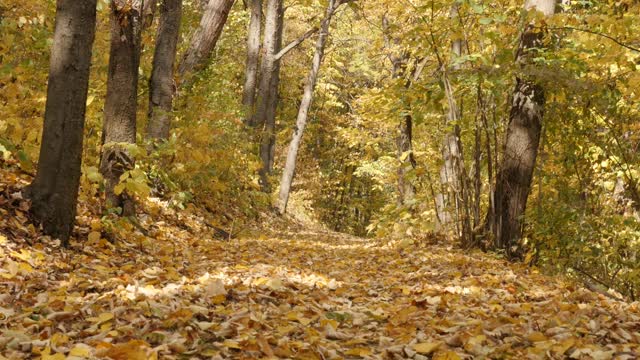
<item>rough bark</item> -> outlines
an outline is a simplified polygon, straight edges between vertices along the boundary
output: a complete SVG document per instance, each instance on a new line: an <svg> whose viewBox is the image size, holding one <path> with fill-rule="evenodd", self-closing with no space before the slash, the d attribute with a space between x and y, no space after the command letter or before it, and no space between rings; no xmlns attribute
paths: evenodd
<svg viewBox="0 0 640 360"><path fill-rule="evenodd" d="M280 187L279 197L276 206L280 215L285 213L295 172L297 156L308 117L320 68L324 55L325 46L328 38L331 21L336 10L344 2L339 0L329 0L325 17L321 25L320 32L315 47L315 51L310 72L304 88L303 96L297 116L296 125L288 151Z"/></svg>
<svg viewBox="0 0 640 360"><path fill-rule="evenodd" d="M160 6L160 21L156 40L156 44L153 61L152 73L149 82L149 108L147 130L147 139L167 140L169 136L171 117L173 106L173 98L176 88L174 78L174 69L182 12L182 0L164 0Z"/></svg>
<svg viewBox="0 0 640 360"><path fill-rule="evenodd" d="M143 7L143 20L144 26L142 26L146 29L152 25L155 14L157 9L157 5L159 0L144 0Z"/></svg>
<svg viewBox="0 0 640 360"><path fill-rule="evenodd" d="M262 163L262 167L259 172L262 190L268 193L272 192L269 177L272 172L273 168L275 153L276 134L275 129L277 108L279 100L280 66L280 59L274 59L273 68L273 72L269 84L268 97L264 117L264 129L261 140L260 149L260 155ZM275 38L274 56L282 47L284 20L284 9L281 2L278 11L277 28Z"/></svg>
<svg viewBox="0 0 640 360"><path fill-rule="evenodd" d="M397 155L400 162L397 173L398 177L398 201L401 206L414 199L416 191L416 189L412 182L407 177L408 173L416 168L416 162L413 152L412 139L413 119L411 115L408 114L404 116L398 129L397 146Z"/></svg>
<svg viewBox="0 0 640 360"><path fill-rule="evenodd" d="M190 74L204 67L211 54L214 49L221 34L235 0L209 0L205 8L199 27L191 39L190 44L182 59L178 68L179 78L181 82L186 80Z"/></svg>
<svg viewBox="0 0 640 360"><path fill-rule="evenodd" d="M95 33L97 0L56 0L56 22L50 62L50 67L42 142L36 176L26 193L32 202L31 211L36 220L42 224L45 233L61 240L66 246L74 225L80 176L86 106L92 49Z"/></svg>
<svg viewBox="0 0 640 360"><path fill-rule="evenodd" d="M245 75L245 82L243 90L243 95L242 102L244 109L245 123L249 124L253 116L255 103L257 81L258 77L258 71L260 51L260 45L262 13L262 0L249 0L249 7L251 15L248 31L247 42L247 53Z"/></svg>
<svg viewBox="0 0 640 360"><path fill-rule="evenodd" d="M142 5L141 1L113 0L110 5L111 9L110 21L111 29L111 42L107 86L107 92L104 109L103 140L103 145L100 169L106 184L105 188L106 206L112 208L121 208L123 215L130 216L136 214L133 199L125 193L115 195L114 188L118 184L121 174L134 168L134 162L126 149L126 144L136 144L136 125L138 74L141 46L141 13Z"/></svg>
<svg viewBox="0 0 640 360"><path fill-rule="evenodd" d="M529 194L539 146L545 102L544 88L532 76L518 78L513 97L506 137L505 151L497 178L495 194L495 205L493 221L490 225L494 238L494 246L505 251L511 259L523 257L525 248L521 241L523 221ZM528 50L535 47L539 48L544 46L543 42L544 34L530 25L523 34L517 61L523 63L528 62ZM551 16L555 12L556 0L528 0L525 4L525 9L532 9L540 11L547 16Z"/></svg>
<svg viewBox="0 0 640 360"><path fill-rule="evenodd" d="M271 82L274 76L275 64L275 55L277 51L277 41L280 10L283 7L282 0L267 0L265 20L263 47L263 54L260 66L260 81L256 98L256 107L254 116L250 119L249 124L254 127L263 127L265 124L271 86Z"/></svg>

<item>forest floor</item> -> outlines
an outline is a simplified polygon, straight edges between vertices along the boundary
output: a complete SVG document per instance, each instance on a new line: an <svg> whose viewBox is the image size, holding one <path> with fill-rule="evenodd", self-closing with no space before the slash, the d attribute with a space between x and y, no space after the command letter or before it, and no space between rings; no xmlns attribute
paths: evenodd
<svg viewBox="0 0 640 360"><path fill-rule="evenodd" d="M18 194L26 179L0 169L0 359L118 359L245 359L270 358L323 359L363 358L368 359L564 358L583 359L635 359L640 355L640 304L620 302L585 289L572 282L539 274L535 268L511 264L495 256L438 245L428 240L407 240L363 239L341 234L297 228L258 232L227 241L213 239L197 211L172 211L159 202L149 202L140 220L148 235L134 228L113 244L100 236L100 224L81 203L77 240L66 250L58 242L39 235L26 216L28 205Z"/></svg>

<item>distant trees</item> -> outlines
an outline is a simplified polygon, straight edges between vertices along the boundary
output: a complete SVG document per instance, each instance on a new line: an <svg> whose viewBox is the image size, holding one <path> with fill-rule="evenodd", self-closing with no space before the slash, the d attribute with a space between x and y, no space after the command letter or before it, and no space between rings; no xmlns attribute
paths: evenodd
<svg viewBox="0 0 640 360"><path fill-rule="evenodd" d="M329 34L331 21L336 11L340 6L349 1L341 0L329 0L325 15L320 28L320 32L315 47L315 52L312 61L312 65L305 85L302 99L299 108L295 127L289 147L281 181L279 194L276 206L280 214L285 214L288 202L295 171L298 152L304 131L307 124L308 114L313 100L314 92L324 54L326 44Z"/></svg>
<svg viewBox="0 0 640 360"><path fill-rule="evenodd" d="M43 134L36 176L26 194L32 201L32 214L41 223L46 234L59 238L66 246L74 225L81 169L85 116L92 51L96 25L96 8L97 0L56 0L56 22L51 55Z"/></svg>
<svg viewBox="0 0 640 360"><path fill-rule="evenodd" d="M413 150L413 118L410 113L410 109L405 109L405 114L401 115L402 118L398 127L398 133L396 138L397 156L399 164L397 172L398 182L398 204L403 205L415 199L416 188L410 179L408 175L410 171L416 169L416 162ZM412 75L409 70L409 55L407 51L398 51L393 48L397 45L398 39L393 39L390 33L390 26L388 18L385 13L382 18L382 25L385 47L388 53L386 57L390 60L392 67L392 78L402 81L403 89L408 89L412 84Z"/></svg>

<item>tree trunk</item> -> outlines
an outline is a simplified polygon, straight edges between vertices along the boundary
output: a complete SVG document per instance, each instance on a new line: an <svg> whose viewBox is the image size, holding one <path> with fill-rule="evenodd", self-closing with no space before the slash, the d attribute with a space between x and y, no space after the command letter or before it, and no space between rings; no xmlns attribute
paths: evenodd
<svg viewBox="0 0 640 360"><path fill-rule="evenodd" d="M412 148L412 140L413 120L411 114L405 114L398 127L398 132L396 140L397 150L397 157L399 164L397 171L398 201L398 205L404 205L407 201L411 201L415 196L415 187L407 178L407 174L416 167L416 163ZM395 54L393 47L398 43L397 39L392 39L389 33L389 24L387 16L385 14L382 19L382 24L385 46L389 52L388 57L392 64L392 78L397 79L401 79L407 76L407 68L408 54L404 52L400 54ZM409 89L412 83L412 80L407 80L404 85L404 89ZM409 112L408 105L406 111Z"/></svg>
<svg viewBox="0 0 640 360"><path fill-rule="evenodd" d="M253 116L255 103L257 81L258 77L258 70L260 51L260 45L262 13L262 0L249 0L249 6L251 14L248 31L247 44L247 54L245 76L245 82L243 90L243 97L242 102L244 109L245 123L249 124Z"/></svg>
<svg viewBox="0 0 640 360"><path fill-rule="evenodd" d="M399 194L398 199L399 204L403 205L412 200L415 196L415 186L407 178L407 174L416 168L416 163L412 148L412 137L413 119L411 115L407 114L404 117L398 129L397 148L397 155L401 165L398 168L398 190Z"/></svg>
<svg viewBox="0 0 640 360"><path fill-rule="evenodd" d="M193 36L189 46L182 59L178 68L179 78L181 82L185 81L189 75L205 66L206 61L215 47L224 27L231 9L235 0L209 0L206 7L198 29Z"/></svg>
<svg viewBox="0 0 640 360"><path fill-rule="evenodd" d="M282 178L281 183L278 202L276 206L280 214L285 214L295 171L297 155L301 141L307 122L308 114L313 99L314 91L323 57L326 43L329 33L330 25L333 15L337 9L343 2L339 0L329 0L325 17L322 22L320 32L316 43L314 56L312 61L312 65L307 82L305 85L304 92L297 117L296 125L288 151Z"/></svg>
<svg viewBox="0 0 640 360"><path fill-rule="evenodd" d="M31 211L37 221L41 223L46 234L61 239L66 247L74 225L81 168L85 115L92 50L95 33L97 0L56 0L56 22L50 62L50 70L42 141L36 177L26 192L32 203Z"/></svg>
<svg viewBox="0 0 640 360"><path fill-rule="evenodd" d="M495 239L494 247L504 250L511 259L521 258L524 254L524 246L521 242L523 219L529 194L539 146L545 102L544 89L533 77L518 78L513 95L512 104L506 138L505 151L498 175L495 193L495 205L493 221L490 225ZM527 62L529 49L543 47L544 34L530 25L523 34L517 62ZM556 0L527 0L525 8L540 11L547 16L551 16L555 12Z"/></svg>
<svg viewBox="0 0 640 360"><path fill-rule="evenodd" d="M257 104L254 116L250 119L249 124L255 127L261 127L265 124L271 86L271 81L274 75L278 28L280 10L282 7L282 0L268 0L266 12L262 61L260 67L260 82L256 98Z"/></svg>
<svg viewBox="0 0 640 360"><path fill-rule="evenodd" d="M267 14L267 23L265 27L265 41L264 45L265 53L263 60L262 76L258 98L258 108L256 114L256 125L264 125L260 143L260 154L262 166L259 172L261 187L264 192L271 192L271 187L268 178L272 171L273 167L273 160L275 145L275 121L277 105L279 99L280 61L274 57L279 51L282 46L282 40L284 20L284 11L282 0L269 0L268 4L269 8ZM271 2L276 2L275 9L271 9ZM275 16L269 12L275 11ZM269 24L273 21L275 21L274 25Z"/></svg>
<svg viewBox="0 0 640 360"><path fill-rule="evenodd" d="M442 79L448 104L448 111L445 124L447 131L444 138L442 147L443 163L440 172L441 193L436 196L437 214L437 229L448 235L455 231L456 236L461 240L463 244L468 245L471 229L469 211L469 203L462 143L460 137L461 130L458 123L461 119L462 115L446 70L444 68ZM451 50L454 60L462 55L463 40L455 40L452 44ZM452 6L451 17L455 20L458 16L458 4ZM459 65L454 65L453 70L459 70ZM455 217L451 214L452 210L455 210Z"/></svg>
<svg viewBox="0 0 640 360"><path fill-rule="evenodd" d="M143 19L143 24L144 22L143 28L146 29L150 27L153 23L153 21L157 7L158 1L160 0L144 0L142 13Z"/></svg>
<svg viewBox="0 0 640 360"><path fill-rule="evenodd" d="M168 140L171 118L173 107L173 97L175 92L174 69L182 12L182 0L163 0L160 11L160 22L158 30L151 77L149 81L149 112L147 130L147 139Z"/></svg>
<svg viewBox="0 0 640 360"><path fill-rule="evenodd" d="M141 46L141 1L113 0L111 4L111 43L107 87L107 93L104 107L103 144L101 163L101 171L106 183L106 206L114 208L121 208L123 216L133 216L135 212L133 199L125 193L115 194L114 189L118 183L121 175L134 167L134 161L126 150L126 144L136 144L136 125L138 74Z"/></svg>

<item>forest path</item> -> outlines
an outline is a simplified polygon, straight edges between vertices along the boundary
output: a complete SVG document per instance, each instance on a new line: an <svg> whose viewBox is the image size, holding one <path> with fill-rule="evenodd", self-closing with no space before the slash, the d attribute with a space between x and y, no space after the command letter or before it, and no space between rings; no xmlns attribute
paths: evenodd
<svg viewBox="0 0 640 360"><path fill-rule="evenodd" d="M420 242L365 239L334 233L294 231L221 242L186 229L197 227L199 217L186 217L180 227L155 221L149 238L135 232L114 245L100 238L72 244L72 249L61 249L56 242L41 237L41 245L28 246L12 234L0 235L0 350L8 358L77 359L87 358L138 359L230 359L279 358L320 359L365 358L375 359L552 358L600 359L637 357L640 352L640 311L637 304L622 303L480 252L466 254L459 250Z"/></svg>

